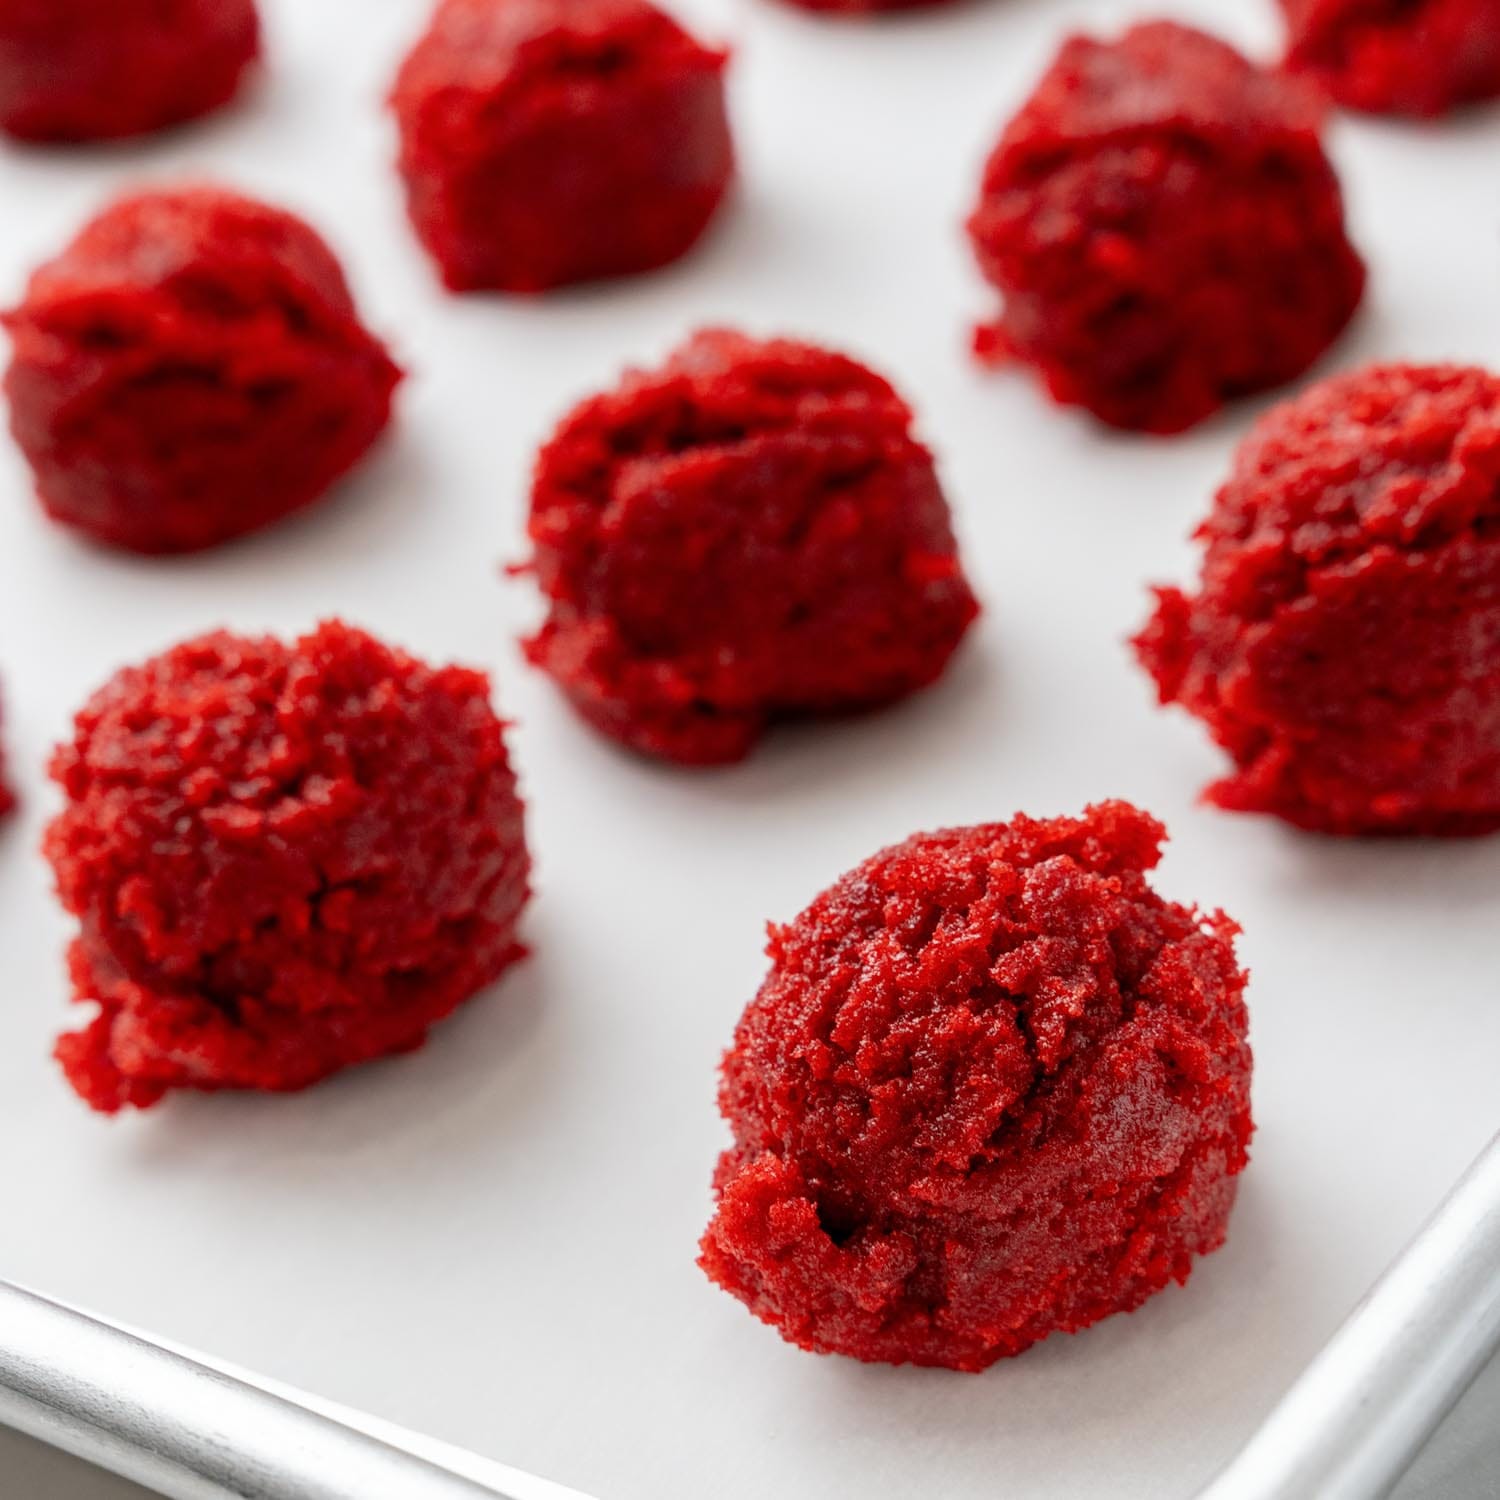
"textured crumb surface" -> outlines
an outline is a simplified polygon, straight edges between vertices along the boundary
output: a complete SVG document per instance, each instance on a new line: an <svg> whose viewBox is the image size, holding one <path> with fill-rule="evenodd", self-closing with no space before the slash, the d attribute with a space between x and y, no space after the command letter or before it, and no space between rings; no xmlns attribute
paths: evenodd
<svg viewBox="0 0 1500 1500"><path fill-rule="evenodd" d="M1055 401L1084 407L1109 425L1162 433L1188 429L1232 398L1279 385L1305 371L1344 328L1361 299L1366 273L1345 232L1341 191L1319 140L1323 106L1307 84L1265 72L1215 38L1172 22L1140 24L1112 42L1077 36L1069 39L990 155L969 232L981 269L1004 300L999 318L976 335L981 356L1033 365Z"/></svg>
<svg viewBox="0 0 1500 1500"><path fill-rule="evenodd" d="M1437 117L1463 105L1500 97L1500 0L1280 0L1288 26L1287 65L1309 76L1344 106L1373 113Z"/></svg>
<svg viewBox="0 0 1500 1500"><path fill-rule="evenodd" d="M152 132L203 115L231 100L260 48L260 23L254 0L0 0L0 129L24 140L55 142L104 140Z"/></svg>
<svg viewBox="0 0 1500 1500"><path fill-rule="evenodd" d="M1205 554L1197 592L1166 588L1136 646L1166 702L1177 702L1202 719L1236 764L1234 772L1210 789L1211 800L1233 810L1274 813L1302 827L1337 834L1481 834L1500 828L1500 380L1475 367L1387 365L1333 378L1269 412L1245 443L1198 536Z"/></svg>
<svg viewBox="0 0 1500 1500"><path fill-rule="evenodd" d="M706 47L648 0L444 0L400 69L391 97L401 136L400 165L413 224L450 289L536 292L562 285L653 270L682 256L702 236L733 181L734 156L724 97L725 53Z"/></svg>
<svg viewBox="0 0 1500 1500"><path fill-rule="evenodd" d="M499 976L521 954L516 925L529 891L522 808L484 675L456 667L434 669L336 622L292 643L218 633L189 642L113 677L83 709L51 768L67 802L45 837L60 899L79 924L70 959L76 1000L97 1009L86 1028L61 1038L57 1055L78 1094L100 1111L153 1104L172 1088L298 1090L349 1064L419 1047L430 1027Z"/></svg>
<svg viewBox="0 0 1500 1500"><path fill-rule="evenodd" d="M935 680L978 610L959 560L931 455L911 434L912 413L885 380L851 359L808 345L711 330L698 333L657 371L629 373L617 388L581 404L567 417L539 456L530 522L536 576L548 601L548 618L527 649L595 726L642 753L696 764L738 760L775 720L876 708Z"/></svg>
<svg viewBox="0 0 1500 1500"><path fill-rule="evenodd" d="M5 380L12 432L34 471L39 497L51 517L105 544L146 554L194 551L262 527L316 501L364 454L386 425L400 371L358 318L342 270L328 247L307 224L287 212L216 187L196 186L124 196L88 223L61 254L33 273L20 305L5 316L14 352Z"/></svg>
<svg viewBox="0 0 1500 1500"><path fill-rule="evenodd" d="M718 1207L701 1245L704 1270L787 1338L807 1348L870 1360L979 1370L1044 1338L1135 1307L1221 1244L1251 1131L1245 978L1234 960L1234 924L1163 900L1146 883L1165 830L1126 803L1107 803L1075 819L1014 821L913 837L847 874L790 925L771 929L771 973L742 1018L723 1067L721 1107L735 1137L717 1172Z"/></svg>

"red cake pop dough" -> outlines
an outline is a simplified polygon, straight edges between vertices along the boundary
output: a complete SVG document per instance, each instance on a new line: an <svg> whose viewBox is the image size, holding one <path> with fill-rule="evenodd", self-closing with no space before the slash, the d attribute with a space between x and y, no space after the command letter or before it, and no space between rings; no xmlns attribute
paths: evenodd
<svg viewBox="0 0 1500 1500"><path fill-rule="evenodd" d="M0 129L22 139L60 142L108 139L155 131L205 114L230 100L259 50L259 21L253 0L0 0Z"/></svg>
<svg viewBox="0 0 1500 1500"><path fill-rule="evenodd" d="M773 721L884 705L937 679L978 610L962 570L931 455L911 434L912 413L885 380L851 359L809 345L712 330L698 333L657 372L630 372L617 389L580 404L543 449L535 473L530 524L536 575L549 604L546 622L526 648L597 728L638 751L693 765L740 759Z"/></svg>
<svg viewBox="0 0 1500 1500"><path fill-rule="evenodd" d="M321 498L364 454L386 425L400 371L358 318L342 272L330 249L306 223L281 210L210 186L126 196L91 221L60 256L33 274L21 305L5 317L14 353L5 381L13 433L35 472L39 498L53 518L110 545L146 554L202 549L266 525Z"/></svg>
<svg viewBox="0 0 1500 1500"><path fill-rule="evenodd" d="M1316 80L1342 105L1367 112L1437 117L1465 104L1500 97L1500 0L1280 0L1288 25L1288 66Z"/></svg>
<svg viewBox="0 0 1500 1500"><path fill-rule="evenodd" d="M1178 702L1205 722L1236 768L1207 793L1222 808L1278 815L1300 827L1335 834L1481 834L1500 829L1500 381L1480 369L1390 365L1336 377L1271 411L1247 439L1199 534L1205 557L1196 593L1167 589L1136 645L1165 702Z"/></svg>
<svg viewBox="0 0 1500 1500"><path fill-rule="evenodd" d="M983 355L1033 364L1055 401L1082 406L1111 426L1162 433L1188 429L1232 398L1285 383L1309 367L1345 327L1361 298L1366 272L1346 237L1340 188L1319 140L1322 106L1310 86L1260 70L1210 35L1159 21L1133 28L1116 42L1072 37L1006 131L989 159L969 231L982 271L1004 298L999 320L978 336Z"/></svg>
<svg viewBox="0 0 1500 1500"><path fill-rule="evenodd" d="M679 258L701 237L730 186L735 164L722 84L726 54L707 48L647 0L441 0L428 30L405 61L391 96L401 135L400 163L413 223L449 288L537 292L569 283L649 271Z"/></svg>
<svg viewBox="0 0 1500 1500"><path fill-rule="evenodd" d="M703 1269L784 1337L806 1348L869 1360L979 1370L1042 1339L1136 1307L1222 1243L1251 1131L1245 978L1234 960L1234 923L1163 900L1147 883L1165 830L1125 802L1093 806L1081 818L1029 819L918 836L875 856L825 892L790 926L770 929L771 972L744 1014L723 1067L720 1105L735 1137L716 1172L717 1208L702 1242Z"/></svg>
<svg viewBox="0 0 1500 1500"><path fill-rule="evenodd" d="M59 750L51 768L67 799L45 842L63 904L80 922L70 959L76 999L98 1009L87 1028L61 1039L57 1055L78 1094L100 1111L151 1105L171 1089L299 1090L350 1064L419 1047L431 1027L498 977L522 953L516 927L529 890L523 811L484 675L455 667L432 668L336 621L289 645L274 639L209 634L114 676L78 715L74 740Z"/></svg>

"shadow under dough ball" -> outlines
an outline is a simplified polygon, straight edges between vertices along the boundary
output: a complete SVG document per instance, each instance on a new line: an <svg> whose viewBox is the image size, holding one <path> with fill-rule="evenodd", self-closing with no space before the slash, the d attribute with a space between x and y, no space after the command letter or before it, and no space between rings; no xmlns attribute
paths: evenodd
<svg viewBox="0 0 1500 1500"><path fill-rule="evenodd" d="M1204 721L1236 766L1207 796L1226 809L1275 814L1300 827L1333 834L1483 835L1500 827L1500 378L1477 368L1386 365L1335 377L1272 409L1244 442L1198 536L1205 553L1197 591L1159 590L1159 608L1135 644L1165 703L1176 702Z"/></svg>
<svg viewBox="0 0 1500 1500"><path fill-rule="evenodd" d="M849 358L809 345L709 329L692 337L657 371L630 371L617 388L578 405L541 450L534 479L530 523L534 572L549 607L544 625L526 649L595 727L637 751L692 765L738 760L774 721L879 707L925 686L939 677L978 609L963 572L931 454L911 434L912 412L884 379Z"/></svg>
<svg viewBox="0 0 1500 1500"><path fill-rule="evenodd" d="M10 781L8 756L3 746L0 744L0 819L13 811L17 805L17 798Z"/></svg>
<svg viewBox="0 0 1500 1500"><path fill-rule="evenodd" d="M1437 117L1466 104L1500 97L1500 0L1280 0L1288 25L1287 67L1310 76L1345 107L1376 113Z"/></svg>
<svg viewBox="0 0 1500 1500"><path fill-rule="evenodd" d="M44 840L61 900L79 924L70 959L75 999L98 1010L83 1030L62 1037L56 1050L70 1083L99 1111L152 1105L171 1089L301 1090L341 1068L421 1046L429 1028L489 984L522 954L516 927L527 898L529 865L520 800L485 675L457 667L431 667L356 630L332 621L293 643L215 633L183 644L111 678L78 714L72 741L58 749L51 770L67 801Z"/></svg>
<svg viewBox="0 0 1500 1500"><path fill-rule="evenodd" d="M650 271L679 258L699 240L729 189L735 166L722 80L727 54L703 46L668 15L643 0L444 0L400 70L391 99L400 131L400 163L412 223L450 289L538 292L565 284Z"/></svg>
<svg viewBox="0 0 1500 1500"><path fill-rule="evenodd" d="M1362 298L1365 268L1346 237L1340 188L1319 139L1324 107L1311 85L1264 71L1215 38L1171 22L1135 26L1116 41L1071 37L1004 133L987 164L968 230L983 273L1004 299L1000 317L976 339L982 356L1032 365L1056 402L1084 407L1108 425L1160 433L1175 433L1205 419L1230 399L1285 383L1305 371L1343 330Z"/></svg>
<svg viewBox="0 0 1500 1500"><path fill-rule="evenodd" d="M21 304L5 317L14 352L4 383L14 436L34 470L39 497L50 516L104 543L140 553L173 553L205 548L267 525L320 499L364 454L386 426L400 372L358 317L340 266L326 244L306 223L281 210L214 187L193 187L124 197L87 224L62 254L33 273Z"/></svg>
<svg viewBox="0 0 1500 1500"><path fill-rule="evenodd" d="M716 1171L717 1206L701 1245L706 1273L796 1345L864 1360L980 1370L1056 1332L1071 1332L1137 1306L1222 1243L1252 1129L1245 979L1234 958L1234 923L1162 899L1147 883L1165 833L1160 823L1122 802L1090 807L1081 818L1027 819L916 836L873 857L832 886L791 924L770 930L771 972L744 1013L723 1066L719 1104L735 1138Z"/></svg>
<svg viewBox="0 0 1500 1500"><path fill-rule="evenodd" d="M151 132L198 117L226 103L238 90L243 74L260 52L260 27L254 0L0 0L0 129L21 139L51 142L102 140Z"/></svg>
<svg viewBox="0 0 1500 1500"><path fill-rule="evenodd" d="M963 0L784 0L785 3L799 9L820 13L842 19L856 20L890 12L910 11L963 3Z"/></svg>

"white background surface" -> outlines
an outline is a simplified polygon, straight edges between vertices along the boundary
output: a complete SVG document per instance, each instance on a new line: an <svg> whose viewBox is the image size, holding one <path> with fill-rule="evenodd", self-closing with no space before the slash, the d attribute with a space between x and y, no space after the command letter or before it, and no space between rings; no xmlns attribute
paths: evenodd
<svg viewBox="0 0 1500 1500"><path fill-rule="evenodd" d="M151 564L94 552L42 522L16 455L0 450L0 645L10 754L26 807L0 838L0 908L8 982L0 1015L1 1273L249 1366L615 1500L905 1494L1159 1500L1184 1493L1227 1456L1498 1124L1494 1073L1500 1042L1500 843L1336 844L1194 806L1219 762L1194 724L1160 712L1121 643L1145 613L1145 583L1187 574L1187 537L1254 408L1167 443L1107 435L1047 405L1024 379L978 373L966 359L967 328L990 308L959 233L985 148L1071 23L1121 26L1134 12L1122 1L988 0L874 26L839 25L754 0L683 3L704 33L729 39L745 185L710 242L681 268L637 283L527 302L443 297L405 227L380 97L425 0L271 0L271 73L243 107L168 140L121 152L0 151L0 293L6 300L116 184L210 173L309 214L345 257L363 309L411 371L394 437L331 505L265 536L205 557ZM705 1281L692 1264L722 1130L714 1110L714 1063L762 970L762 922L789 918L825 883L882 844L939 824L1064 811L1115 794L1153 808L1175 833L1160 887L1238 917L1251 969L1259 1133L1227 1248L1145 1309L975 1377L858 1366L796 1352ZM360 1071L298 1098L188 1098L116 1123L90 1116L67 1092L47 1053L65 1014L62 922L34 845L54 800L38 769L84 695L115 667L211 625L294 630L335 612L422 652L493 668L530 804L540 892L528 921L536 956L409 1058ZM705 775L639 764L590 736L514 649L536 606L497 566L520 555L529 454L569 402L712 320L819 337L867 357L906 390L940 456L968 566L988 611L941 686L878 719L780 734L744 767ZM1373 277L1368 309L1330 364L1394 355L1500 360L1500 112L1429 130L1341 120L1331 138ZM1493 1378L1454 1452L1429 1464L1429 1496L1500 1494ZM1271 0L1174 0L1168 8L1267 51L1274 41ZM29 1448L3 1441L0 1473L41 1473Z"/></svg>

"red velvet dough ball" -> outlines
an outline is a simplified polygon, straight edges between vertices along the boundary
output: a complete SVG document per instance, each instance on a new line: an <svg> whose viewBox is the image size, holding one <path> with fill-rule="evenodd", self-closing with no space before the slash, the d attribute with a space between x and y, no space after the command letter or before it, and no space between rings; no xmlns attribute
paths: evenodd
<svg viewBox="0 0 1500 1500"><path fill-rule="evenodd" d="M360 459L386 426L400 371L358 318L341 269L328 247L309 226L289 213L216 188L196 187L126 196L89 223L61 255L33 274L21 305L6 316L14 353L5 381L13 433L35 472L39 497L51 517L104 543L140 553L173 553L205 548L271 523L314 502Z"/></svg>
<svg viewBox="0 0 1500 1500"><path fill-rule="evenodd" d="M1161 899L1147 882L1165 830L1125 802L1090 807L1081 818L1027 819L916 836L867 860L770 937L771 972L745 1012L723 1065L720 1104L734 1137L716 1172L717 1207L701 1245L707 1274L796 1345L864 1360L980 1370L1056 1332L1072 1332L1139 1305L1222 1244L1252 1128L1244 976L1234 959L1234 923Z"/></svg>
<svg viewBox="0 0 1500 1500"><path fill-rule="evenodd" d="M516 928L529 891L523 812L485 675L456 667L434 668L334 621L293 642L211 633L117 674L86 705L51 768L67 802L45 837L61 900L80 925L70 956L75 998L97 1012L83 1030L63 1037L56 1052L74 1089L97 1110L150 1106L171 1089L301 1090L343 1067L419 1047L430 1028L500 976L522 954Z"/></svg>
<svg viewBox="0 0 1500 1500"><path fill-rule="evenodd" d="M413 224L450 289L536 292L571 283L649 271L680 258L701 237L729 188L735 168L722 79L727 54L705 47L647 0L441 0L427 31L404 62L391 97L401 136L400 164Z"/></svg>
<svg viewBox="0 0 1500 1500"><path fill-rule="evenodd" d="M1275 814L1303 828L1334 834L1481 834L1500 829L1500 379L1476 368L1388 365L1335 377L1270 411L1247 440L1198 535L1205 552L1197 592L1161 589L1157 610L1136 645L1165 702L1180 704L1205 722L1236 768L1207 793L1211 802L1232 810Z"/></svg>
<svg viewBox="0 0 1500 1500"><path fill-rule="evenodd" d="M656 372L630 371L617 388L577 406L540 453L530 521L535 573L549 605L546 621L527 649L594 726L635 750L692 765L739 760L774 721L876 708L937 679L978 610L962 569L931 454L911 434L912 412L885 380L849 358L804 344L712 330L696 334Z"/></svg>
<svg viewBox="0 0 1500 1500"><path fill-rule="evenodd" d="M260 27L254 0L0 0L0 129L21 139L54 142L101 140L147 133L198 117L226 103L238 90L243 74L259 53Z"/></svg>
<svg viewBox="0 0 1500 1500"><path fill-rule="evenodd" d="M1361 300L1366 271L1346 236L1340 188L1319 139L1323 107L1310 85L1260 70L1219 40L1170 22L1136 26L1116 41L1071 38L989 157L969 231L982 271L1004 299L1000 318L977 337L982 355L1033 365L1056 402L1082 406L1110 426L1160 433L1176 433L1204 419L1230 399L1285 383L1305 371L1343 330Z"/></svg>
<svg viewBox="0 0 1500 1500"><path fill-rule="evenodd" d="M1500 0L1280 0L1288 22L1288 66L1315 79L1343 106L1374 113L1437 117L1463 105L1500 96Z"/></svg>

